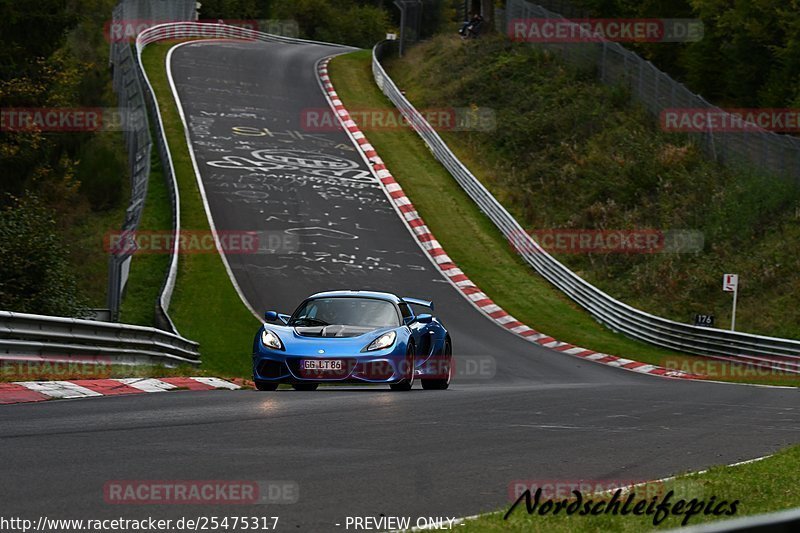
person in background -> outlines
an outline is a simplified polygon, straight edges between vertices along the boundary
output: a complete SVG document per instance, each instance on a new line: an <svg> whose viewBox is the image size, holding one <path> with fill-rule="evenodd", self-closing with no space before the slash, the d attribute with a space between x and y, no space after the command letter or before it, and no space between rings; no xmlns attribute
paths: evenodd
<svg viewBox="0 0 800 533"><path fill-rule="evenodd" d="M474 38L478 36L481 27L483 23L483 17L478 13L474 12L470 14L470 19L463 24L459 32L463 39Z"/></svg>

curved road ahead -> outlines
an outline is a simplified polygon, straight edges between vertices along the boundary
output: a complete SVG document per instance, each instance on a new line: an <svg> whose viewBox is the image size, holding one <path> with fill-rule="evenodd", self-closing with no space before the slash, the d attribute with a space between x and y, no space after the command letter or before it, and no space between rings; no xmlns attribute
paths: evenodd
<svg viewBox="0 0 800 533"><path fill-rule="evenodd" d="M605 367L541 348L519 338L486 319L458 294L423 254L342 130L309 132L309 122L328 107L316 80L315 65L320 58L342 51L324 46L269 43L197 42L174 49L171 69L190 128L190 137L218 231L266 231L269 253L228 255L233 273L252 307L290 312L305 295L325 289L375 289L432 299L454 339L454 352L463 359L492 364L480 372L458 376L450 390L393 393L381 388L330 388L312 393L243 391L152 395L18 405L0 409L0 457L7 482L0 486L3 515L60 517L280 515L279 530L338 531L346 516L464 516L508 505L508 484L519 479L651 479L764 455L800 440L800 395L794 390L668 380ZM102 497L105 482L120 479L195 479L290 480L300 486L300 499L296 504L248 507L107 505Z"/></svg>

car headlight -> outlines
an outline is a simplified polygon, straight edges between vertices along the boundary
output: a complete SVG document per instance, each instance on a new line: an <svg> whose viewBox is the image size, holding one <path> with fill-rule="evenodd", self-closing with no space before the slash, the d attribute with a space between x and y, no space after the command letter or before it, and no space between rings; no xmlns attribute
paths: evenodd
<svg viewBox="0 0 800 533"><path fill-rule="evenodd" d="M389 347L393 345L396 339L396 334L393 330L384 334L377 338L368 345L365 349L365 351L371 351L384 349Z"/></svg>
<svg viewBox="0 0 800 533"><path fill-rule="evenodd" d="M261 341L262 345L268 348L278 350L284 350L283 345L280 339L276 334L269 330L263 329L261 335Z"/></svg>

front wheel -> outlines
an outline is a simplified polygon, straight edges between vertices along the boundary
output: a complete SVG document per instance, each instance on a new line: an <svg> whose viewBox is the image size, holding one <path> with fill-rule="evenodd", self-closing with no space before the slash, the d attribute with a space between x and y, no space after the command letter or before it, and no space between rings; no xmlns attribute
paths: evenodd
<svg viewBox="0 0 800 533"><path fill-rule="evenodd" d="M278 387L278 383L276 382L262 381L258 380L254 380L254 383L257 390L262 391L275 391Z"/></svg>
<svg viewBox="0 0 800 533"><path fill-rule="evenodd" d="M317 389L319 384L315 383L296 383L292 385L293 389L297 391L313 391Z"/></svg>
<svg viewBox="0 0 800 533"><path fill-rule="evenodd" d="M389 384L392 391L408 391L412 389L414 381L415 359L415 348L413 343L409 342L405 359L403 363L407 369L407 377L396 383Z"/></svg>
<svg viewBox="0 0 800 533"><path fill-rule="evenodd" d="M451 380L453 368L452 361L452 349L450 340L446 339L442 355L447 365L447 373L445 378L427 379L421 379L422 387L426 390L446 390L449 386Z"/></svg>

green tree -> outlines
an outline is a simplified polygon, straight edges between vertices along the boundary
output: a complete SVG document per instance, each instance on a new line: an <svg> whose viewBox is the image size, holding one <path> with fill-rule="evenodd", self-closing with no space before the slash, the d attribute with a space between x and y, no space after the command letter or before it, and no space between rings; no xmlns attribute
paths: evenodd
<svg viewBox="0 0 800 533"><path fill-rule="evenodd" d="M18 75L30 67L35 60L49 56L61 45L68 29L76 24L77 18L75 11L68 8L69 1L61 0L38 0L34 2L21 2L17 0L0 0L0 78L5 79Z"/></svg>
<svg viewBox="0 0 800 533"><path fill-rule="evenodd" d="M704 36L702 40L690 43L649 43L628 45L674 77L685 82L693 91L722 106L761 107L794 107L800 100L800 0L574 0L577 5L590 11L592 16L605 17L636 17L699 18L704 24Z"/></svg>
<svg viewBox="0 0 800 533"><path fill-rule="evenodd" d="M78 290L75 278L68 260L68 251L57 230L54 212L46 207L34 196L29 195L21 199L12 199L11 205L0 211L0 269L0 309L39 314L66 316L80 316L85 314L86 302Z"/></svg>
<svg viewBox="0 0 800 533"><path fill-rule="evenodd" d="M341 0L334 2L330 0L278 0L274 5L273 17L281 19L294 19L298 24L301 37L309 39L350 45L365 48L370 47L383 38L389 25L388 13L380 7L364 4L360 5L352 0Z"/></svg>
<svg viewBox="0 0 800 533"><path fill-rule="evenodd" d="M204 0L201 4L200 19L210 20L219 19L254 19L252 18L264 19L268 18L270 13L271 2L267 0Z"/></svg>

